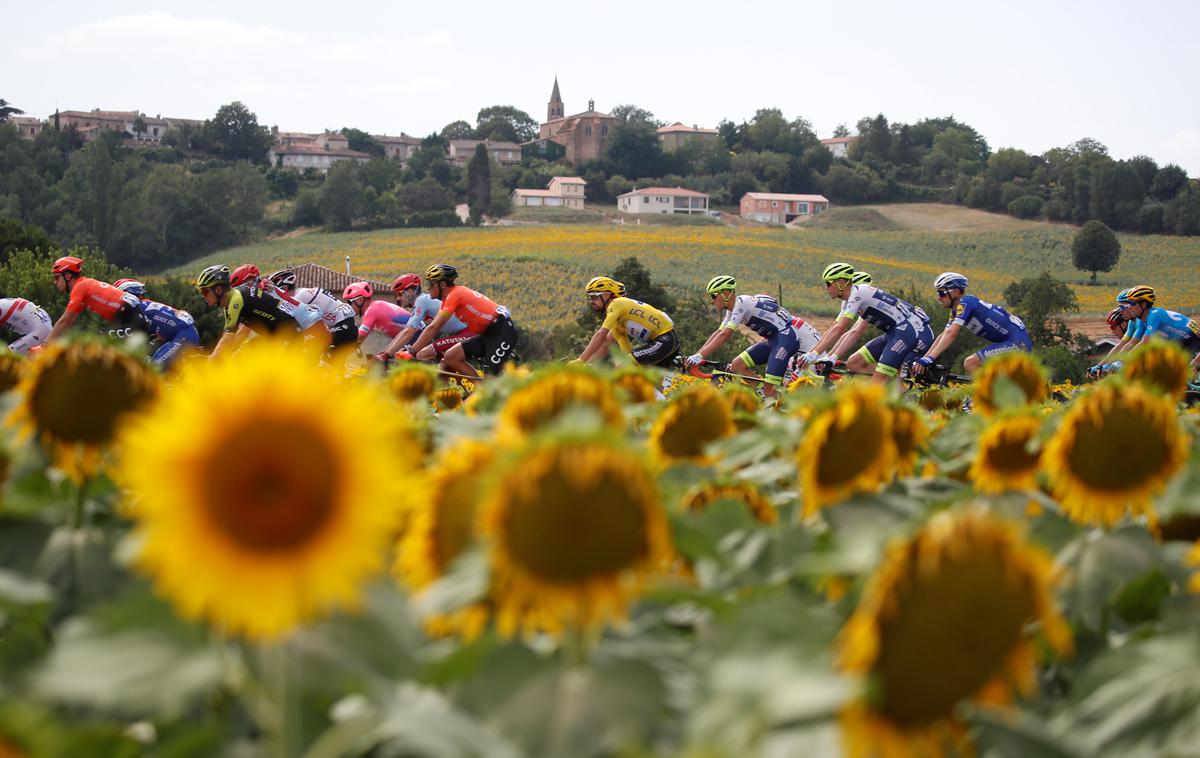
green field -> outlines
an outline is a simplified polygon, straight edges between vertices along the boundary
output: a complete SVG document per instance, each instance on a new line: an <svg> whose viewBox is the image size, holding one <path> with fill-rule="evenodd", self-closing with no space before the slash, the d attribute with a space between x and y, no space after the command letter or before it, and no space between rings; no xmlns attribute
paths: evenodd
<svg viewBox="0 0 1200 758"><path fill-rule="evenodd" d="M637 256L657 280L697 290L699 298L704 282L718 272L737 276L744 290L783 293L784 302L800 315L832 315L836 310L818 285L820 271L829 261L844 260L873 274L877 283L886 288L928 287L939 271L956 270L970 276L974 293L998 301L1007 283L1045 270L1072 284L1085 314L1106 313L1117 290L1143 282L1156 287L1165 306L1191 313L1200 312L1200 289L1195 285L1200 265L1200 238L1119 235L1124 249L1116 270L1099 276L1100 286L1088 286L1089 275L1072 267L1070 248L1074 227L1033 223L945 206L878 206L879 212L901 228L886 230L842 228L843 224L823 224L797 229L722 226L638 226L607 224L533 224L505 227L384 231L334 234L319 233L225 250L198 260L173 273L191 275L207 264L253 262L266 270L313 261L341 271L348 254L354 271L366 278L389 280L402 271L423 271L431 262L448 261L460 266L463 283L479 287L511 306L524 324L544 327L573 320L586 278L607 271L624 256ZM872 214L859 213L850 223L879 223Z"/></svg>

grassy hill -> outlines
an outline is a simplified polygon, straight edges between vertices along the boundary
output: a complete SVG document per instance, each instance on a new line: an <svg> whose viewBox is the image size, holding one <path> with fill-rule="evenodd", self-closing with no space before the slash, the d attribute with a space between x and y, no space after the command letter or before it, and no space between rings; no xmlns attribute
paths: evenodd
<svg viewBox="0 0 1200 758"><path fill-rule="evenodd" d="M915 286L926 289L941 270L956 270L970 276L974 293L997 301L1008 282L1045 270L1071 283L1086 314L1106 313L1117 289L1144 282L1154 285L1168 306L1191 313L1200 312L1200 290L1195 281L1200 265L1200 240L1193 238L1121 235L1123 251L1119 267L1100 277L1101 286L1087 286L1088 274L1073 269L1070 250L1074 227L1029 222L947 206L873 206L869 209L902 228L880 229L837 228L846 224L813 225L796 229L714 226L638 226L607 224L536 224L507 227L383 231L333 234L317 233L225 250L195 261L176 273L191 275L207 264L255 262L266 271L310 261L341 270L350 255L352 270L366 277L388 280L403 271L421 272L432 263L445 260L459 266L464 284L476 286L512 307L519 321L541 328L573 320L583 299L582 286L591 276L608 271L623 257L636 255L656 279L690 288L702 299L703 284L716 272L736 275L745 291L782 292L785 304L801 315L831 315L836 311L819 286L820 271L829 261L842 260L873 274L877 283L893 289Z"/></svg>

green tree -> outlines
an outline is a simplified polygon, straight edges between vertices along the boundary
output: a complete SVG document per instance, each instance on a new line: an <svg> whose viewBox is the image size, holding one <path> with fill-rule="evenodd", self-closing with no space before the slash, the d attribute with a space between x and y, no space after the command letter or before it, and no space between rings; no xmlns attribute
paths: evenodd
<svg viewBox="0 0 1200 758"><path fill-rule="evenodd" d="M491 203L491 182L490 159L485 145L481 143L476 145L475 151L467 167L467 200L469 208L469 218L472 225L478 226L484 214Z"/></svg>
<svg viewBox="0 0 1200 758"><path fill-rule="evenodd" d="M626 123L631 122L641 122L653 125L657 129L663 125L661 121L657 120L652 112L632 104L622 104L611 109L610 114Z"/></svg>
<svg viewBox="0 0 1200 758"><path fill-rule="evenodd" d="M1084 224L1072 241L1073 263L1078 270L1092 271L1091 283L1095 284L1097 280L1096 275L1098 271L1108 272L1118 263L1121 250L1120 242L1110 228L1101 221L1091 220Z"/></svg>
<svg viewBox="0 0 1200 758"><path fill-rule="evenodd" d="M24 114L24 111L14 106L3 98L0 98L0 124L8 121L10 117L18 115Z"/></svg>
<svg viewBox="0 0 1200 758"><path fill-rule="evenodd" d="M522 143L533 140L538 134L538 124L528 113L509 105L494 105L482 109L478 112L475 133L480 138L489 140Z"/></svg>
<svg viewBox="0 0 1200 758"><path fill-rule="evenodd" d="M204 132L212 152L229 159L263 162L272 140L270 132L265 126L260 126L256 115L240 102L236 101L220 107L212 119L205 122Z"/></svg>
<svg viewBox="0 0 1200 758"><path fill-rule="evenodd" d="M1008 182L1017 177L1026 177L1031 169L1031 157L1025 151L1014 148L1003 148L992 154L987 161L989 173L999 182Z"/></svg>
<svg viewBox="0 0 1200 758"><path fill-rule="evenodd" d="M1060 314L1078 312L1079 306L1073 291L1066 283L1056 279L1046 271L1037 276L1025 278L1011 283L1004 288L1003 295L1012 312L1022 319L1035 346L1046 347L1070 342L1072 338L1070 331Z"/></svg>
<svg viewBox="0 0 1200 758"><path fill-rule="evenodd" d="M378 157L384 157L386 153L385 149L381 143L376 140L373 136L366 132L361 130L349 127L343 127L339 132L346 137L349 149L354 150Z"/></svg>
<svg viewBox="0 0 1200 758"><path fill-rule="evenodd" d="M833 131L832 137L836 138L843 138L851 136L850 132L846 124L843 122L837 125Z"/></svg>
<svg viewBox="0 0 1200 758"><path fill-rule="evenodd" d="M439 131L439 136L448 142L450 140L477 139L476 133L474 129L469 123L464 120L457 120L446 125Z"/></svg>
<svg viewBox="0 0 1200 758"><path fill-rule="evenodd" d="M424 212L453 211L455 205L453 193L430 175L418 181L401 185L396 192L396 196L404 213L409 215Z"/></svg>
<svg viewBox="0 0 1200 758"><path fill-rule="evenodd" d="M139 113L136 116L132 124L133 133L140 138L144 136L148 130L147 124L143 115Z"/></svg>
<svg viewBox="0 0 1200 758"><path fill-rule="evenodd" d="M0 216L0 263L4 262L14 250L30 250L42 252L47 252L55 246L42 228L25 224L17 220Z"/></svg>
<svg viewBox="0 0 1200 758"><path fill-rule="evenodd" d="M363 186L357 175L356 167L353 161L339 161L332 166L320 190L320 204L321 214L325 224L331 231L341 231L350 229L354 219L360 211L362 204Z"/></svg>
<svg viewBox="0 0 1200 758"><path fill-rule="evenodd" d="M663 175L666 161L655 127L648 123L639 121L618 124L612 129L606 153L606 157L613 167L612 173L617 173L634 179L642 177L658 177Z"/></svg>
<svg viewBox="0 0 1200 758"><path fill-rule="evenodd" d="M653 282L649 270L634 256L629 256L621 260L609 275L626 286L627 294L631 297L660 309L670 309L674 303L670 295L665 288Z"/></svg>
<svg viewBox="0 0 1200 758"><path fill-rule="evenodd" d="M1188 185L1188 175L1182 168L1175 164L1168 164L1160 169L1153 178L1149 186L1149 193L1151 197L1162 202L1166 202L1172 200L1180 190Z"/></svg>

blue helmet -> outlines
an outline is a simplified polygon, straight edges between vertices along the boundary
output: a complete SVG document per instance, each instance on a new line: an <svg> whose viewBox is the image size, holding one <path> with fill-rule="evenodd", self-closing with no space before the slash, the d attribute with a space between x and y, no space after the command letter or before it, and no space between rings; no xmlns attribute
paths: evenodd
<svg viewBox="0 0 1200 758"><path fill-rule="evenodd" d="M959 289L965 291L968 286L968 279L964 275L954 272L944 272L935 279L934 288L938 290L951 289Z"/></svg>

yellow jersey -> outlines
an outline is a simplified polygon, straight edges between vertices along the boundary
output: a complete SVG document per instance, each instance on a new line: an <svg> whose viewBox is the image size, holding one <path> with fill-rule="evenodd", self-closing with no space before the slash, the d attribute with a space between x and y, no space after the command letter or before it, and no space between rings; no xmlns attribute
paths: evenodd
<svg viewBox="0 0 1200 758"><path fill-rule="evenodd" d="M625 297L617 297L609 303L603 325L613 336L623 351L631 352L631 339L641 342L646 342L657 338L673 329L673 322L665 313L645 303Z"/></svg>

